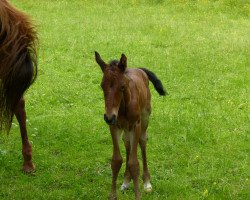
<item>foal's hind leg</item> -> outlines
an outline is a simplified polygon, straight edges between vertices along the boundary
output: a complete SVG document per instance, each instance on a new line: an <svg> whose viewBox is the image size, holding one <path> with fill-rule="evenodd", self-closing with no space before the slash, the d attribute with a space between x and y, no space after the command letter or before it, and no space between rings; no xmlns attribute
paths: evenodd
<svg viewBox="0 0 250 200"><path fill-rule="evenodd" d="M19 101L19 102L15 111L15 115L19 123L20 130L21 134L22 142L22 152L24 161L23 166L23 168L22 168L24 172L32 172L35 168L34 164L32 162L32 149L31 145L28 140L26 125L26 117L25 106L25 102L23 98Z"/></svg>
<svg viewBox="0 0 250 200"><path fill-rule="evenodd" d="M150 174L148 170L147 159L146 152L146 148L147 138L146 131L144 135L144 136L141 137L139 142L140 144L142 156L143 162L143 175L144 189L147 192L151 192L152 190L152 186L150 182Z"/></svg>
<svg viewBox="0 0 250 200"><path fill-rule="evenodd" d="M148 168L147 162L146 149L146 144L148 139L146 129L147 131L148 123L148 117L147 117L142 120L142 130L139 142L141 149L143 164L143 175L144 189L147 192L151 192L152 190L152 186L150 182L150 174Z"/></svg>

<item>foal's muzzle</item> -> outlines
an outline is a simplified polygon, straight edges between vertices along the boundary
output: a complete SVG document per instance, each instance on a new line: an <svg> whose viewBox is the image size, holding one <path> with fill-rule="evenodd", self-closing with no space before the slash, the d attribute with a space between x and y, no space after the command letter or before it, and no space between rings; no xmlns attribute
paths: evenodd
<svg viewBox="0 0 250 200"><path fill-rule="evenodd" d="M106 114L104 114L104 118L105 122L109 125L114 125L116 122L116 115L112 115L111 119L110 117L109 119Z"/></svg>

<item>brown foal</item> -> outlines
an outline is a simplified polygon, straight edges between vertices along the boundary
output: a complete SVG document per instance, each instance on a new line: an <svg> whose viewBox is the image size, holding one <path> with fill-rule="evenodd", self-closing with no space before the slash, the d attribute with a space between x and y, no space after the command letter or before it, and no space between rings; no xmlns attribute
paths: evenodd
<svg viewBox="0 0 250 200"><path fill-rule="evenodd" d="M150 174L148 170L146 153L147 133L146 131L148 126L150 113L151 113L151 96L149 88L149 80L152 82L155 88L160 95L166 95L161 82L153 72L143 68L127 69L127 58L123 53L119 61L114 60L107 64L100 57L99 53L95 52L95 57L96 61L102 69L103 75L101 86L103 90L105 102L105 110L104 119L109 126L113 143L113 154L111 163L112 173L112 187L110 195L110 199L117 199L116 186L117 177L122 164L122 158L119 147L119 141L122 133L124 130L123 139L126 150L126 169L124 175L124 181L121 187L122 190L127 189L132 178L134 184L135 198L136 200L140 199L139 184L139 164L137 154L137 148L139 143L141 149L143 164L143 174L144 190L149 193L152 189L150 181Z"/></svg>

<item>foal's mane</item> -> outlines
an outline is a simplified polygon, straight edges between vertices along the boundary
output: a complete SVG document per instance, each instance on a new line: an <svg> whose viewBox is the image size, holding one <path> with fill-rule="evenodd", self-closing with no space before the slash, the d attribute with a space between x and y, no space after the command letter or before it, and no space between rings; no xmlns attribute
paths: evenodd
<svg viewBox="0 0 250 200"><path fill-rule="evenodd" d="M109 63L109 69L111 69L111 71L114 71L119 62L118 60L110 60Z"/></svg>
<svg viewBox="0 0 250 200"><path fill-rule="evenodd" d="M109 63L111 66L115 66L118 65L119 61L117 60L113 60L109 61Z"/></svg>

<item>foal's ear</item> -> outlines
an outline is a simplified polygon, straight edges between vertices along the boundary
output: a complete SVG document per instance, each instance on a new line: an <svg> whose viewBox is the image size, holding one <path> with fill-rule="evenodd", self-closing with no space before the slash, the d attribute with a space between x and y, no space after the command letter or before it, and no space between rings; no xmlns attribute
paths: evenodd
<svg viewBox="0 0 250 200"><path fill-rule="evenodd" d="M127 57L123 54L122 53L118 66L123 73L126 69L127 67Z"/></svg>
<svg viewBox="0 0 250 200"><path fill-rule="evenodd" d="M95 51L95 59L97 63L98 63L102 70L103 72L105 68L107 66L105 62L104 62L100 56L100 54L99 53Z"/></svg>

